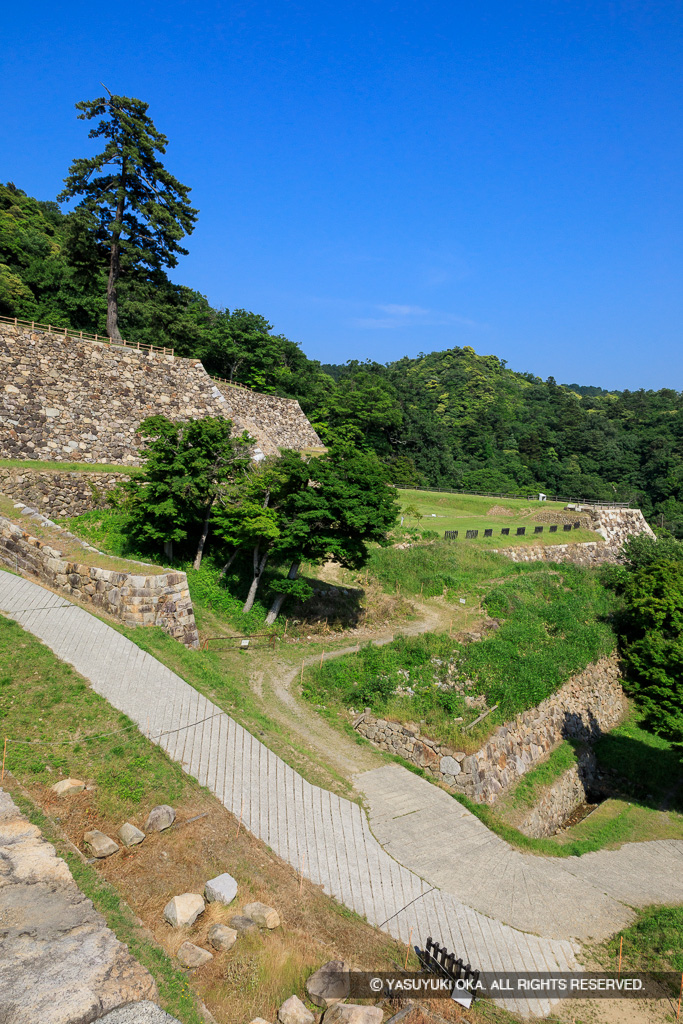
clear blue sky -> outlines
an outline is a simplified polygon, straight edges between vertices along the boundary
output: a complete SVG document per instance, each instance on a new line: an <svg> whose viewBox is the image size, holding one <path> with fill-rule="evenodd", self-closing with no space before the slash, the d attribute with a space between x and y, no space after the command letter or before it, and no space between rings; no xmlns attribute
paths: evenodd
<svg viewBox="0 0 683 1024"><path fill-rule="evenodd" d="M75 120L74 102L101 94L100 80L114 92L145 99L157 127L170 138L166 164L192 191L201 218L174 278L205 293L213 304L254 309L322 362L368 357L382 361L462 344L507 359L511 367L562 381L617 387L683 387L680 332L683 325L682 136L683 5L669 0L527 0L507 3L481 0L237 2L44 3L11 4L3 16L0 97L3 113L0 176L42 199L55 197L72 158L90 152L85 123Z"/></svg>

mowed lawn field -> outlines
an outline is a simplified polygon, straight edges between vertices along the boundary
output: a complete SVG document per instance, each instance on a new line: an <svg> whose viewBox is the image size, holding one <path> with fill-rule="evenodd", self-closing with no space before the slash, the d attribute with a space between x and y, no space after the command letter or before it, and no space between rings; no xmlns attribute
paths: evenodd
<svg viewBox="0 0 683 1024"><path fill-rule="evenodd" d="M533 543L554 544L584 541L602 541L602 536L584 527L565 532L562 527L564 522L574 522L582 518L580 513L565 512L565 503L506 498L400 489L398 493L403 515L406 509L416 509L421 519L410 513L405 515L404 527L416 527L421 530L432 529L443 538L444 531L459 530L457 542L475 543L493 547ZM466 530L479 530L478 538L466 541ZM557 533L549 533L551 516L558 525ZM526 527L525 536L516 536L517 527ZM484 538L484 531L492 527L493 537ZM534 534L534 526L543 526L543 533ZM510 528L509 536L501 535L501 528Z"/></svg>

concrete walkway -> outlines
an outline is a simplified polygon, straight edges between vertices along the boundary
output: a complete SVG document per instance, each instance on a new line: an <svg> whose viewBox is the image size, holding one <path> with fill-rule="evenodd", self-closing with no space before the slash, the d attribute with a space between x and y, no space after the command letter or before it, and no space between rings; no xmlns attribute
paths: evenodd
<svg viewBox="0 0 683 1024"><path fill-rule="evenodd" d="M477 910L523 930L554 938L603 939L629 924L636 917L632 908L657 903L683 903L683 840L665 840L627 844L620 849L561 859L523 854L493 833L477 818L444 791L399 766L389 765L356 776L355 783L366 799L371 830L386 851L434 885L449 892Z"/></svg>
<svg viewBox="0 0 683 1024"><path fill-rule="evenodd" d="M492 970L559 971L577 969L572 942L529 934L481 914L447 891L437 889L388 854L373 835L364 812L357 805L311 785L250 734L178 676L93 615L25 579L0 571L0 609L49 646L55 654L89 679L94 689L135 723L236 815L242 814L245 826L289 863L338 900L401 941L423 944L429 935L438 939L475 967ZM508 1007L526 1015L546 1015L551 1008L548 1000L508 1000ZM463 876L475 868L469 860L459 860Z"/></svg>

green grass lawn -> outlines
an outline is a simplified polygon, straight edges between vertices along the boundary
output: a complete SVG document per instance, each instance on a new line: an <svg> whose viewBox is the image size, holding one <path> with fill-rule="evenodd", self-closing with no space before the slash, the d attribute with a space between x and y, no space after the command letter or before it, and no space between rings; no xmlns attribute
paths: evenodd
<svg viewBox="0 0 683 1024"><path fill-rule="evenodd" d="M96 463L88 463L15 459L0 459L0 468L13 468L57 472L123 473L129 475L134 475L141 472L140 468L123 465Z"/></svg>
<svg viewBox="0 0 683 1024"><path fill-rule="evenodd" d="M479 530L477 544L489 547L499 547L514 544L544 543L549 544L590 541L602 541L601 535L584 528L574 529L570 532L563 532L561 521L566 518L576 522L576 517L564 512L565 503L520 499L496 498L401 489L398 493L404 518L404 527L416 527L421 531L428 529L436 531L442 538L444 531L459 530L459 536L455 544L465 540L466 530ZM541 513L557 513L559 526L557 533L549 533L549 523L536 521L535 517ZM507 509L511 514L488 514L493 507ZM404 511L412 506L422 515L420 519ZM493 536L485 539L483 531L487 528L493 528ZM526 535L517 537L517 527L525 527ZM542 534L534 535L534 526L543 526ZM510 528L509 536L501 535L501 528Z"/></svg>

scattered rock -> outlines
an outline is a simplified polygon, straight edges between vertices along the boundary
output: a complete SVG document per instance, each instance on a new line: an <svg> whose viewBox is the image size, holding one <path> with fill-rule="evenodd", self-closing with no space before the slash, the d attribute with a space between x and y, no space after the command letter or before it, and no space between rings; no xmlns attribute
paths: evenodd
<svg viewBox="0 0 683 1024"><path fill-rule="evenodd" d="M163 915L166 921L174 927L180 927L192 925L200 914L204 912L205 906L203 897L199 894L193 893L186 893L175 897L164 908Z"/></svg>
<svg viewBox="0 0 683 1024"><path fill-rule="evenodd" d="M208 936L208 940L215 949L222 951L229 951L234 945L238 937L238 933L235 929L222 924L215 924L209 929Z"/></svg>
<svg viewBox="0 0 683 1024"><path fill-rule="evenodd" d="M147 819L145 830L149 832L155 831L159 832L164 830L171 826L175 819L175 811L168 805L158 805L151 810Z"/></svg>
<svg viewBox="0 0 683 1024"><path fill-rule="evenodd" d="M70 795L85 790L85 784L83 781L76 779L68 778L59 781L51 787L52 792L58 795Z"/></svg>
<svg viewBox="0 0 683 1024"><path fill-rule="evenodd" d="M118 829L118 835L124 845L128 847L141 843L145 837L145 833L130 823L126 822Z"/></svg>
<svg viewBox="0 0 683 1024"><path fill-rule="evenodd" d="M237 894L238 888L236 880L229 873L224 873L206 882L205 889L205 896L208 902L219 902L227 905L231 903Z"/></svg>
<svg viewBox="0 0 683 1024"><path fill-rule="evenodd" d="M261 927L272 929L279 927L280 923L279 915L276 910L260 902L254 902L246 905L243 909L244 914Z"/></svg>
<svg viewBox="0 0 683 1024"><path fill-rule="evenodd" d="M250 1022L250 1024L269 1024L269 1022L265 1021L263 1018L257 1017Z"/></svg>
<svg viewBox="0 0 683 1024"><path fill-rule="evenodd" d="M334 960L325 964L306 980L306 990L312 1002L318 1006L326 1008L343 999L348 998L350 989L348 965L344 961Z"/></svg>
<svg viewBox="0 0 683 1024"><path fill-rule="evenodd" d="M189 941L185 941L179 948L176 955L179 962L183 967L191 969L200 967L214 958L209 951L197 946Z"/></svg>
<svg viewBox="0 0 683 1024"><path fill-rule="evenodd" d="M119 850L119 846L115 841L98 830L94 829L84 833L84 841L90 848L93 854L97 858L105 858L115 853Z"/></svg>
<svg viewBox="0 0 683 1024"><path fill-rule="evenodd" d="M383 1009L378 1006L367 1006L356 1004L348 1004L337 1002L325 1012L323 1019L324 1024L381 1024L383 1017Z"/></svg>
<svg viewBox="0 0 683 1024"><path fill-rule="evenodd" d="M239 933L237 934L246 934L257 930L257 925L252 919L242 915L236 915L229 919L229 925Z"/></svg>
<svg viewBox="0 0 683 1024"><path fill-rule="evenodd" d="M296 995L292 995L282 1004L278 1011L278 1019L281 1024L314 1024L315 1020L315 1016Z"/></svg>

